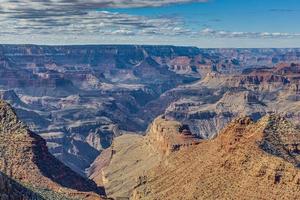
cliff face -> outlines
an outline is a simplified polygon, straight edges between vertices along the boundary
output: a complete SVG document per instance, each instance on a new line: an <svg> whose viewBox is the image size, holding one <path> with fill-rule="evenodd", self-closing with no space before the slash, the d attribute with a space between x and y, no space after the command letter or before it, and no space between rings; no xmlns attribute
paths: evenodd
<svg viewBox="0 0 300 200"><path fill-rule="evenodd" d="M273 91L279 88L287 90L293 90L298 93L299 78L299 74L300 66L298 63L281 63L272 67L250 68L244 70L241 74L237 74L227 75L219 73L208 73L206 77L202 81L203 85L210 87L215 87L219 86L228 87L244 87L248 89L254 90L258 90L262 92L265 91Z"/></svg>
<svg viewBox="0 0 300 200"><path fill-rule="evenodd" d="M191 132L188 126L176 121L166 119L164 116L159 116L161 117L156 118L149 127L147 134L147 138L152 146L163 154L168 155L172 152L177 151L181 149L186 148L190 146L199 144L201 138Z"/></svg>
<svg viewBox="0 0 300 200"><path fill-rule="evenodd" d="M299 65L295 63L281 63L272 68L267 68L249 69L245 70L239 74L224 74L216 72L210 73L202 80L189 85L180 86L165 93L160 97L160 101L163 106L165 101L167 106L164 111L167 118L176 120L189 125L192 131L205 138L212 138L233 119L240 116L249 115L256 121L262 116L269 112L275 112L283 115L297 125L299 124L299 117L300 109L298 84L299 86Z"/></svg>
<svg viewBox="0 0 300 200"><path fill-rule="evenodd" d="M146 136L132 135L125 135L115 138L112 147L104 151L96 160L92 165L90 169L90 178L96 182L100 186L104 185L108 196L115 198L129 198L133 190L137 183L142 183L145 172L146 172L159 165L160 162L164 162L172 154L190 148L200 143L200 138L190 132L189 127L178 122L166 119L164 117L160 116L153 121L149 126Z"/></svg>
<svg viewBox="0 0 300 200"><path fill-rule="evenodd" d="M31 131L21 122L20 122L12 108L4 102L0 100L0 136L1 140L0 145L0 171L14 179L38 189L44 189L46 188L61 193L70 197L86 197L93 196L96 198L101 199L96 193L104 194L103 190L97 188L95 184L85 179L78 175L59 161L52 155L48 151L45 140Z"/></svg>
<svg viewBox="0 0 300 200"><path fill-rule="evenodd" d="M298 140L300 135L298 130L292 127L287 121L280 117L272 116L266 116L257 122L253 122L250 118L244 118L236 119L225 128L215 139L202 142L198 145L169 156L167 162L161 163L158 167L154 168L144 175L143 183L138 184L132 195L132 199L239 199L244 198L262 199L266 198L271 199L299 199L300 189L300 171L296 166L295 160L298 156L298 152L293 148L284 148L292 144L298 144ZM286 132L283 130L289 130L284 135L280 134Z"/></svg>

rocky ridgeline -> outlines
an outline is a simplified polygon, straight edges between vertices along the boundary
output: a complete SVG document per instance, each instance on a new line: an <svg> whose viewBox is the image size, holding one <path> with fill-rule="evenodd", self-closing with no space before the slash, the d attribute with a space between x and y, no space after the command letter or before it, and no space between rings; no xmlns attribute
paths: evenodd
<svg viewBox="0 0 300 200"><path fill-rule="evenodd" d="M96 199L100 199L99 193L104 195L104 190L98 189L94 183L78 175L59 161L52 155L48 151L45 140L28 129L17 117L11 106L0 100L0 170L8 176L25 184L31 185L33 188L42 189L46 188L70 197L83 197L81 198L93 197Z"/></svg>
<svg viewBox="0 0 300 200"><path fill-rule="evenodd" d="M267 121L267 125L264 131L264 136L261 144L261 148L265 151L271 154L282 158L294 164L295 166L300 167L300 129L296 127L289 121L282 117L274 115L269 116L261 119Z"/></svg>
<svg viewBox="0 0 300 200"><path fill-rule="evenodd" d="M153 121L149 128L147 133L147 137L154 148L160 151L164 154L168 155L172 152L177 151L183 148L190 147L188 146L196 145L200 143L200 138L196 135L192 133L187 125L184 125L179 122L173 120L169 120L164 117L165 116L160 116Z"/></svg>
<svg viewBox="0 0 300 200"><path fill-rule="evenodd" d="M237 118L230 123L213 139L202 142L198 145L169 156L166 162L162 162L156 167L151 169L140 178L140 181L132 192L131 199L138 200L167 199L165 200L178 199L185 199L189 200L200 199L296 199L300 199L300 171L298 167L298 148L300 133L294 126L282 117L273 114L265 116L257 122L248 117Z"/></svg>
<svg viewBox="0 0 300 200"><path fill-rule="evenodd" d="M230 75L214 72L208 73L206 77L202 81L203 84L209 87L214 87L218 86L227 87L244 87L252 90L267 91L273 91L279 88L290 90L297 92L299 92L299 77L300 65L293 63L281 63L273 67L269 67L253 68L246 69L240 74L234 74Z"/></svg>

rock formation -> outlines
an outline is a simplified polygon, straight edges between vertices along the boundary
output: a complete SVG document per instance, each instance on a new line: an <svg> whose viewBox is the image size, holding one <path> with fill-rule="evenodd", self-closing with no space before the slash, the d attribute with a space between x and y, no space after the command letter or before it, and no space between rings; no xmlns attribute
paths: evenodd
<svg viewBox="0 0 300 200"><path fill-rule="evenodd" d="M129 198L130 195L137 182L143 182L144 173L150 170L161 162L162 162L171 154L190 147L199 144L200 140L198 137L190 132L189 127L178 122L165 119L162 115L153 121L149 127L146 136L134 135L128 134L115 138L112 147L104 151L95 161L90 169L90 178L96 182L100 186L105 186L106 191L108 196L118 199L119 198Z"/></svg>
<svg viewBox="0 0 300 200"><path fill-rule="evenodd" d="M188 124L192 132L203 138L211 138L231 120L235 117L244 114L239 112L244 105L245 109L252 107L256 108L248 114L258 118L266 112L279 110L296 123L300 112L297 78L300 58L299 49L199 49L194 47L117 45L55 46L19 45L0 45L0 97L10 102L18 115L34 132L46 139L49 150L56 157L82 176L86 176L85 171L98 156L104 150L112 144L113 139L125 131L144 132L149 124L158 116L163 114L170 120L178 121L184 124ZM254 105L247 96L256 98ZM238 104L238 112L231 110ZM227 102L232 99L237 100L232 103Z"/></svg>
<svg viewBox="0 0 300 200"><path fill-rule="evenodd" d="M252 121L249 117L236 119L225 128L221 132L216 138L202 142L198 145L169 156L167 162L163 162L158 166L144 174L142 183L137 183L137 187L132 194L132 199L229 199L296 199L300 198L300 171L297 167L299 154L298 149L300 134L300 130L293 126L283 118L273 115L267 115L257 122Z"/></svg>
<svg viewBox="0 0 300 200"><path fill-rule="evenodd" d="M161 96L159 101L163 107L162 111L167 118L176 120L189 125L192 131L204 138L212 138L233 119L240 116L249 115L256 121L262 116L269 112L274 112L284 116L295 124L299 125L299 117L300 110L298 84L299 86L299 73L297 73L299 65L295 63L281 63L272 68L265 67L254 69L249 68L240 73L227 74L216 72L210 73L202 80L189 85L181 86L166 92ZM155 109L158 108L154 105L150 105Z"/></svg>
<svg viewBox="0 0 300 200"><path fill-rule="evenodd" d="M48 151L45 140L28 129L17 117L11 106L1 100L0 102L0 170L1 171L12 178L35 189L37 191L42 190L46 188L70 197L78 197L100 199L99 194L105 195L104 190L99 188L92 182L78 175L59 161L52 155Z"/></svg>
<svg viewBox="0 0 300 200"><path fill-rule="evenodd" d="M197 135L192 133L187 125L184 125L176 121L167 119L163 116L159 116L161 117L156 118L149 127L147 135L147 138L152 146L163 154L169 155L172 152L177 151L181 149L186 148L190 146L199 144L200 143L200 139Z"/></svg>
<svg viewBox="0 0 300 200"><path fill-rule="evenodd" d="M137 135L126 134L116 138L109 152L100 155L92 165L90 172L90 178L96 182L100 186L104 186L108 197L112 197L115 199L128 199L139 177L145 172L158 164L162 158L161 154L160 154L148 144L146 139L143 136Z"/></svg>

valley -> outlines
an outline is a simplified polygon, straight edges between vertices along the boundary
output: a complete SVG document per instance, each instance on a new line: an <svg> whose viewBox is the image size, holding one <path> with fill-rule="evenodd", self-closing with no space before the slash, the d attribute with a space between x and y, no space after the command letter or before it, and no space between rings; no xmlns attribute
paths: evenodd
<svg viewBox="0 0 300 200"><path fill-rule="evenodd" d="M16 180L21 181L29 195L42 188L27 188L26 184L41 181L36 184L65 196L77 195L82 198L147 199L197 199L231 198L234 193L237 197L249 187L246 197L265 198L265 196L251 196L256 188L251 186L259 183L259 189L274 195L290 187L290 196L283 194L282 199L298 197L298 133L300 110L300 74L300 49L202 49L194 47L119 45L48 46L27 45L0 45L0 98L10 104L12 109L3 102L2 131L11 133L18 131L24 133L20 141L12 136L2 135L1 156L11 162L2 162L1 172ZM240 179L246 179L249 183L237 182L243 189L237 192L237 185L229 186L229 182L235 180L234 171L242 173ZM283 178L278 187L272 182L278 171L287 175ZM228 187L228 191L215 192L215 188L211 188L212 182L216 183L215 187L224 188ZM47 162L56 163L53 168L47 169ZM290 130L288 136L281 138L285 129ZM4 114L10 111L14 123ZM260 155L258 158L249 157L247 153ZM74 178L81 183L75 189ZM28 165L32 172L21 167ZM228 177L223 179L216 181L216 177ZM14 143L20 145L21 149L17 149ZM38 158L37 162L27 162ZM274 163L266 168L266 163ZM52 174L43 174L48 170ZM258 175L262 169L263 176ZM180 190L182 182L185 186ZM21 125L21 120L26 126Z"/></svg>

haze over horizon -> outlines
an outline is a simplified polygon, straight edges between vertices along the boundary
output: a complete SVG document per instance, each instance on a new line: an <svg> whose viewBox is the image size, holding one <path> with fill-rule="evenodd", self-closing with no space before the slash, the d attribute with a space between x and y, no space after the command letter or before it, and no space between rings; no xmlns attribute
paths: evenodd
<svg viewBox="0 0 300 200"><path fill-rule="evenodd" d="M241 48L254 47L260 48L265 47L300 47L300 27L296 25L300 15L300 2L296 0L260 0L245 1L231 0L151 0L145 1L129 0L113 1L104 0L100 1L92 0L84 1L80 0L76 1L51 0L46 2L33 0L17 1L1 0L0 9L0 31L1 35L0 44L43 44L47 45L98 44L136 44L194 46L206 48L233 47Z"/></svg>

